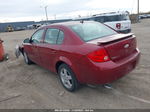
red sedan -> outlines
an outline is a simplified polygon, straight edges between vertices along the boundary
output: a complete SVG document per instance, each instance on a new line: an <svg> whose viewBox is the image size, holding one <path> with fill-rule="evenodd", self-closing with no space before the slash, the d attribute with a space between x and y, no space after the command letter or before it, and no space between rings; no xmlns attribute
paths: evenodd
<svg viewBox="0 0 150 112"><path fill-rule="evenodd" d="M24 59L27 64L31 64L33 62L49 70L58 74L61 82L64 87L69 91L75 91L79 86L79 84L105 84L110 83L122 77L126 74L132 71L136 66L139 60L140 54L136 44L136 37L132 34L119 34L114 30L104 25L97 22L87 21L75 21L73 22L67 22L54 24L42 27L37 30L31 37L32 38L25 39L21 47L19 48L23 55Z"/></svg>

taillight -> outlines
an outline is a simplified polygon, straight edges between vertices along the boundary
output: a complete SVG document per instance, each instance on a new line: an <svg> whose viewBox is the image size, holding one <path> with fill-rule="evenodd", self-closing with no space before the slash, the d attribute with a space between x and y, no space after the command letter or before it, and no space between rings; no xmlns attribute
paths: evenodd
<svg viewBox="0 0 150 112"><path fill-rule="evenodd" d="M116 28L120 29L121 27L121 23L117 23L116 26Z"/></svg>
<svg viewBox="0 0 150 112"><path fill-rule="evenodd" d="M103 47L102 49L95 51L89 54L88 53L88 58L95 62L105 62L110 60L110 59L105 49Z"/></svg>

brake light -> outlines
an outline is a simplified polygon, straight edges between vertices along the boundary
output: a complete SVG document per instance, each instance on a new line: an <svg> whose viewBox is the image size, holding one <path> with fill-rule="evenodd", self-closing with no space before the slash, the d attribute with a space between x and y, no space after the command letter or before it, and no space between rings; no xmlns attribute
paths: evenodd
<svg viewBox="0 0 150 112"><path fill-rule="evenodd" d="M116 28L120 29L121 27L121 23L117 23L116 26Z"/></svg>
<svg viewBox="0 0 150 112"><path fill-rule="evenodd" d="M91 52L93 53L88 54L88 58L95 62L105 62L110 60L110 59L105 49L104 48L97 51Z"/></svg>

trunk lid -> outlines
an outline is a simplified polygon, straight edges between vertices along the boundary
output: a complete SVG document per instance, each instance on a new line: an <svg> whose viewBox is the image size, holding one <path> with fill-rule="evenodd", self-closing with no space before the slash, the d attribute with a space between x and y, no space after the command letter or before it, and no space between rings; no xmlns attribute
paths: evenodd
<svg viewBox="0 0 150 112"><path fill-rule="evenodd" d="M117 61L126 57L133 53L136 49L136 40L135 36L131 33L129 34L119 34L106 37L98 39L88 42L88 43L95 44L100 45L98 46L103 46L107 52L111 60L116 61Z"/></svg>

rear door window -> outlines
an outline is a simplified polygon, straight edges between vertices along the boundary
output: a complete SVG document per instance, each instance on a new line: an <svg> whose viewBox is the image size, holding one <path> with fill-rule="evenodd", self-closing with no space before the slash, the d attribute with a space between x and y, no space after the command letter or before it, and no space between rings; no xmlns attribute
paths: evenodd
<svg viewBox="0 0 150 112"><path fill-rule="evenodd" d="M58 29L47 29L47 31L45 37L45 41L43 42L51 44L56 44L57 39L59 31Z"/></svg>
<svg viewBox="0 0 150 112"><path fill-rule="evenodd" d="M57 44L62 44L64 39L64 35L63 31L60 30L59 33L57 41Z"/></svg>
<svg viewBox="0 0 150 112"><path fill-rule="evenodd" d="M50 28L48 29L47 29L44 42L46 43L53 44L62 44L62 43L64 39L64 34L61 30L57 29Z"/></svg>

